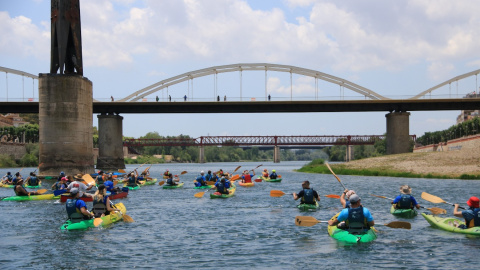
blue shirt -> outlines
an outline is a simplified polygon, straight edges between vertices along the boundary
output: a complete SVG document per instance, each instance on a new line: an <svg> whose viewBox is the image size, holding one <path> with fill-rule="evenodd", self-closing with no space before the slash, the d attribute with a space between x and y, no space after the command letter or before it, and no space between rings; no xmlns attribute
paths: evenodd
<svg viewBox="0 0 480 270"><path fill-rule="evenodd" d="M83 200L77 199L76 203L75 205L78 210L81 210L82 207L85 207L85 209L88 209L86 204Z"/></svg>
<svg viewBox="0 0 480 270"><path fill-rule="evenodd" d="M402 194L400 195L399 195L393 200L393 204L394 204L398 203L401 199L402 198ZM416 200L413 196L410 195L411 201L413 206L416 206L418 204Z"/></svg>
<svg viewBox="0 0 480 270"><path fill-rule="evenodd" d="M106 180L108 181L104 182L105 187L106 185L107 191L112 191L112 190L114 187L114 185L112 181L110 180Z"/></svg>
<svg viewBox="0 0 480 270"><path fill-rule="evenodd" d="M469 222L476 217L475 216L475 215L472 209L471 208L463 211L462 210L462 214L464 218L467 222ZM468 227L468 224L467 225Z"/></svg>
<svg viewBox="0 0 480 270"><path fill-rule="evenodd" d="M340 213L337 218L340 222L347 220L349 211L348 212L348 208L344 208ZM366 217L367 222L369 222L373 221L373 218L370 212L367 208L363 207L363 212L365 219Z"/></svg>

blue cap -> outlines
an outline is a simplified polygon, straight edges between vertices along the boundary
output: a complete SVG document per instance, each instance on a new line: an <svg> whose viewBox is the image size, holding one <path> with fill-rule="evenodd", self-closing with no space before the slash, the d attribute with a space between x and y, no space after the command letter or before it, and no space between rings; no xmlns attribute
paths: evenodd
<svg viewBox="0 0 480 270"><path fill-rule="evenodd" d="M64 175L65 175L65 173L63 171L59 174Z"/></svg>

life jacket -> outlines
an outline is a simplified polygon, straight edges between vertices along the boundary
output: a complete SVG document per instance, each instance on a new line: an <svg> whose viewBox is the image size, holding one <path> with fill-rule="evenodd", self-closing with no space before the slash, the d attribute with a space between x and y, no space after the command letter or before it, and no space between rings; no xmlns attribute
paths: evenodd
<svg viewBox="0 0 480 270"><path fill-rule="evenodd" d="M196 179L196 181L200 183L202 186L205 185L205 177L203 176L198 176Z"/></svg>
<svg viewBox="0 0 480 270"><path fill-rule="evenodd" d="M217 185L217 191L220 193L224 194L228 194L228 193L227 189L223 183L219 182Z"/></svg>
<svg viewBox="0 0 480 270"><path fill-rule="evenodd" d="M28 193L24 187L22 185L21 188L23 189L24 193L21 193L21 194L17 192L17 186L18 186L20 185L16 185L12 188L14 188L14 191L17 196L28 196Z"/></svg>
<svg viewBox="0 0 480 270"><path fill-rule="evenodd" d="M474 218L467 223L469 224L465 224L469 227L468 228L480 226L480 208L470 208L471 211L472 209L474 216Z"/></svg>
<svg viewBox="0 0 480 270"><path fill-rule="evenodd" d="M361 206L357 208L348 208L348 217L346 221L346 224L349 229L363 229L368 228L368 224L366 222L365 217L363 211L363 207Z"/></svg>
<svg viewBox="0 0 480 270"><path fill-rule="evenodd" d="M205 177L206 181L211 181L212 177L212 175L211 174L207 174Z"/></svg>
<svg viewBox="0 0 480 270"><path fill-rule="evenodd" d="M95 196L93 199L93 207L92 211L94 212L96 218L107 212L106 204L108 196L104 196L102 200L97 200L97 199Z"/></svg>
<svg viewBox="0 0 480 270"><path fill-rule="evenodd" d="M304 194L302 198L302 203L310 204L314 204L315 203L314 198L313 189L304 189Z"/></svg>
<svg viewBox="0 0 480 270"><path fill-rule="evenodd" d="M128 180L128 186L137 186L136 181L136 180L135 176L130 176Z"/></svg>
<svg viewBox="0 0 480 270"><path fill-rule="evenodd" d="M249 174L245 174L244 177L245 183L251 183L252 182L251 177L251 175Z"/></svg>
<svg viewBox="0 0 480 270"><path fill-rule="evenodd" d="M164 176L169 176L169 172L167 170L164 174Z"/></svg>
<svg viewBox="0 0 480 270"><path fill-rule="evenodd" d="M174 180L173 182L173 178L168 178L166 182L167 182L168 185L175 185Z"/></svg>
<svg viewBox="0 0 480 270"><path fill-rule="evenodd" d="M399 209L409 209L413 208L413 204L412 202L411 195L407 194L402 194L400 199L398 203L397 201L396 208Z"/></svg>
<svg viewBox="0 0 480 270"><path fill-rule="evenodd" d="M271 179L277 179L277 175L278 176L276 173L272 173L270 176Z"/></svg>
<svg viewBox="0 0 480 270"><path fill-rule="evenodd" d="M103 184L104 184L104 176L99 176L101 175L97 176L97 183L98 185Z"/></svg>
<svg viewBox="0 0 480 270"><path fill-rule="evenodd" d="M219 178L217 178L219 177L215 175L214 177L212 174L212 178L209 180L212 181L217 182Z"/></svg>
<svg viewBox="0 0 480 270"><path fill-rule="evenodd" d="M269 177L269 176L268 172L263 172L262 176L263 175L265 177Z"/></svg>
<svg viewBox="0 0 480 270"><path fill-rule="evenodd" d="M77 213L78 213L76 205L76 203L78 199L67 199L66 206L66 210L69 218L71 218L72 214Z"/></svg>
<svg viewBox="0 0 480 270"><path fill-rule="evenodd" d="M31 176L29 180L29 185L32 186L37 186L39 181L38 182L38 178L35 176Z"/></svg>
<svg viewBox="0 0 480 270"><path fill-rule="evenodd" d="M13 177L13 175L6 175L7 179L10 181L12 181Z"/></svg>

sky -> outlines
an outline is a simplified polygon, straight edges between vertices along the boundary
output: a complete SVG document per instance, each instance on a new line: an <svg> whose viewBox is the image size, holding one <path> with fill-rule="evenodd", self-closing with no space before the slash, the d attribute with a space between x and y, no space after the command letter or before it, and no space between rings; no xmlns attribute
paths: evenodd
<svg viewBox="0 0 480 270"><path fill-rule="evenodd" d="M110 101L111 96L118 100L138 90L165 79L188 72L209 67L241 63L266 63L288 65L315 70L348 80L388 98L406 99L454 77L480 68L480 1L458 0L342 0L109 0L80 0L84 74L93 84L93 96L95 100ZM386 112L350 112L344 113L186 114L123 114L123 135L136 138L155 131L164 136L189 135L193 137L233 135L383 135L386 131ZM48 73L50 64L50 0L0 0L0 66L35 74ZM170 94L173 102L181 102L183 96L187 95L197 101L212 100L217 94L228 99L265 100L265 83L272 100L310 100L315 98L315 79L278 72L261 72L226 73L205 77L173 86L166 91L161 91L146 97L148 101L154 101L157 95L163 101ZM433 112L410 112L410 134L420 136L427 132L442 130L454 125L459 111L437 111ZM0 100L38 99L38 86L30 80L0 72ZM477 77L473 76L437 90L426 98L461 97L478 89ZM353 91L318 80L318 100L365 99ZM97 118L94 114L93 121L97 127Z"/></svg>

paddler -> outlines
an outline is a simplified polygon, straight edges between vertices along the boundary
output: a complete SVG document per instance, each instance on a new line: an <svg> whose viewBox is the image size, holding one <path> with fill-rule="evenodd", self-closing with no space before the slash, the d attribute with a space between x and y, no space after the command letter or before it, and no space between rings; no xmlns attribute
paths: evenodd
<svg viewBox="0 0 480 270"><path fill-rule="evenodd" d="M99 185L97 190L93 197L93 207L92 211L94 214L96 218L104 216L109 214L112 212L119 211L117 210L111 206L111 202L109 198L110 197L106 195L106 187L104 184L100 184L102 185Z"/></svg>
<svg viewBox="0 0 480 270"><path fill-rule="evenodd" d="M167 168L163 175L164 177L165 180L169 175L170 173L168 169Z"/></svg>
<svg viewBox="0 0 480 270"><path fill-rule="evenodd" d="M37 186L39 185L39 181L34 172L30 172L30 176L28 178L27 176L26 182L28 186Z"/></svg>
<svg viewBox="0 0 480 270"><path fill-rule="evenodd" d="M12 184L13 176L11 173L12 172L7 172L7 173L2 179L2 183L5 184Z"/></svg>
<svg viewBox="0 0 480 270"><path fill-rule="evenodd" d="M23 179L23 178L20 173L21 172L17 172L15 175L15 176L12 181L12 182L15 186L15 183L21 179L22 181Z"/></svg>
<svg viewBox="0 0 480 270"><path fill-rule="evenodd" d="M252 178L255 174L254 170L252 170L253 174L250 174L248 170L245 170L242 174L242 183L252 183Z"/></svg>
<svg viewBox="0 0 480 270"><path fill-rule="evenodd" d="M169 173L169 175L166 181L166 184L169 186L174 186L178 184L175 182L179 182L179 179L176 174L175 176L177 177L174 179L172 173Z"/></svg>
<svg viewBox="0 0 480 270"><path fill-rule="evenodd" d="M116 187L114 187L113 177L111 173L107 175L107 179L104 184L106 187L106 191L111 192L112 195L117 193L122 192L120 188Z"/></svg>
<svg viewBox="0 0 480 270"><path fill-rule="evenodd" d="M195 185L196 187L205 186L206 186L206 184L205 180L206 180L204 175L204 171L203 170L199 173L201 174L194 180L196 180Z"/></svg>
<svg viewBox="0 0 480 270"><path fill-rule="evenodd" d="M357 193L353 190L351 190L345 189L345 190L340 197L340 201L344 209L345 208L350 208L350 203L349 199L351 195L356 194Z"/></svg>
<svg viewBox="0 0 480 270"><path fill-rule="evenodd" d="M361 198L356 194L352 194L349 199L352 208L344 208L337 217L333 220L329 220L328 223L330 226L334 226L338 224L344 220L346 225L339 228L344 229L351 231L352 230L363 230L368 229L374 225L374 221L372 216L369 210L361 205Z"/></svg>
<svg viewBox="0 0 480 270"><path fill-rule="evenodd" d="M470 208L462 211L458 211L459 205L460 204L455 204L453 214L457 217L463 217L465 220L465 224L464 224L457 226L458 228L465 229L473 227L477 227L480 226L480 201L478 197L473 196L472 195L467 202L467 203Z"/></svg>
<svg viewBox="0 0 480 270"><path fill-rule="evenodd" d="M218 180L215 184L216 189L217 187L217 192L221 193L222 194L229 194L228 187L226 186L228 186L227 182L223 176L219 182Z"/></svg>
<svg viewBox="0 0 480 270"><path fill-rule="evenodd" d="M212 178L213 177L212 174L211 170L208 170L207 174L205 176L206 181L213 181Z"/></svg>
<svg viewBox="0 0 480 270"><path fill-rule="evenodd" d="M269 173L267 169L265 168L263 171L262 176L266 178L268 178L269 177Z"/></svg>
<svg viewBox="0 0 480 270"><path fill-rule="evenodd" d="M104 184L105 180L106 180L105 177L104 173L101 169L99 172L98 170L98 174L95 179L95 185L98 186L102 184Z"/></svg>
<svg viewBox="0 0 480 270"><path fill-rule="evenodd" d="M80 193L78 188L71 188L70 193L73 199L68 199L66 203L66 209L68 216L69 219L75 218L79 213L84 220L88 220L94 217L94 214L89 212L87 209L86 203L82 200L78 199L80 197Z"/></svg>
<svg viewBox="0 0 480 270"><path fill-rule="evenodd" d="M17 180L15 184L14 191L17 197L18 196L25 196L36 195L40 195L39 193L35 192L28 192L23 186L23 181L25 181L21 178Z"/></svg>
<svg viewBox="0 0 480 270"><path fill-rule="evenodd" d="M299 200L297 199L301 198L301 204L311 204L315 205L317 203L315 202L320 202L320 198L317 192L312 188L310 188L310 184L309 181L304 181L302 184L302 189L298 194L293 192L293 196L294 200Z"/></svg>
<svg viewBox="0 0 480 270"><path fill-rule="evenodd" d="M269 179L277 179L278 175L276 174L276 170L274 169L273 168L272 172L269 177L271 178Z"/></svg>
<svg viewBox="0 0 480 270"><path fill-rule="evenodd" d="M138 174L136 170L135 171L130 173L128 180L127 186L131 187L135 187L139 185L140 183L138 179L137 180Z"/></svg>
<svg viewBox="0 0 480 270"><path fill-rule="evenodd" d="M415 207L420 210L420 206L415 199L411 194L411 189L412 188L407 185L402 185L400 188L400 194L390 203L394 205L396 209L412 209Z"/></svg>
<svg viewBox="0 0 480 270"><path fill-rule="evenodd" d="M75 180L67 186L67 191L70 192L72 188L77 188L79 193L79 197L91 197L91 195L87 194L86 191L91 189L94 186L92 185L87 186L82 182L81 181L83 180L81 174L78 174L74 176L74 178Z"/></svg>

